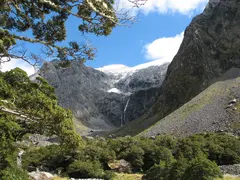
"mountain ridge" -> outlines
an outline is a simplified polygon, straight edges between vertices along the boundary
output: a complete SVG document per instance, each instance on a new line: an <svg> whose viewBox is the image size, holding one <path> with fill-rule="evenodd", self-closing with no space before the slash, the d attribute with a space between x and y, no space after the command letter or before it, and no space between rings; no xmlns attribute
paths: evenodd
<svg viewBox="0 0 240 180"><path fill-rule="evenodd" d="M158 87L160 87L165 75L168 65L166 64L155 66L145 67L142 69L134 69L134 72L130 70L126 75L121 76L108 74L75 61L73 61L66 65L62 66L61 62L54 61L44 64L39 73L39 74L46 79L55 89L56 94L59 100L59 104L66 108L70 108L73 112L77 121L81 121L80 125L77 122L76 126L80 126L84 125L90 128L98 131L103 130L107 131L123 125L140 116L150 108L158 96Z"/></svg>
<svg viewBox="0 0 240 180"><path fill-rule="evenodd" d="M171 113L189 101L204 90L209 86L217 81L217 79L230 69L233 68L240 68L240 53L239 49L240 45L240 2L233 0L226 1L222 0L210 0L203 13L195 17L185 31L183 41L178 52L169 66L167 72L165 80L159 90L160 95L157 101L149 111L122 129L118 130L117 134L128 135L126 134L135 135L143 131Z"/></svg>

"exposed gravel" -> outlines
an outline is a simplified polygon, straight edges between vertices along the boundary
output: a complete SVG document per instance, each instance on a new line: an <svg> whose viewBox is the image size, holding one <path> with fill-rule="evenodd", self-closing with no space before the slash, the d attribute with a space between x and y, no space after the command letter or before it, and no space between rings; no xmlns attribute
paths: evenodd
<svg viewBox="0 0 240 180"><path fill-rule="evenodd" d="M224 131L236 133L239 133L239 129L234 129L233 125L240 122L240 110L235 107L240 101L240 69L232 69L231 72L235 77L232 79L223 78L226 77L230 78L229 72L224 76L222 78L223 81L219 81L214 84L201 93L189 102L184 105L180 108L175 111L141 134L145 136L153 136L157 134L169 133L178 136L187 136L192 134L199 133L207 131L213 132ZM238 102L230 107L228 107L229 102L235 98ZM237 74L239 77L235 78Z"/></svg>

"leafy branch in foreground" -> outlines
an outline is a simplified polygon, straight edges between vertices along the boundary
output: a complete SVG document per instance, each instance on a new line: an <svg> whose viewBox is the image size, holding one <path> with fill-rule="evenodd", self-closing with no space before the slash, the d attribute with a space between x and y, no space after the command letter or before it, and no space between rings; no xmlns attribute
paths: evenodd
<svg viewBox="0 0 240 180"><path fill-rule="evenodd" d="M106 36L110 34L113 28L117 25L128 25L134 21L134 17L129 16L128 10L117 10L114 8L115 4L114 0L38 0L32 1L24 0L20 1L8 0L2 0L0 4L1 19L0 24L0 63L9 61L13 58L21 59L33 65L39 64L44 60L32 52L28 53L24 47L18 45L22 42L37 44L39 44L43 47L42 50L47 57L62 60L80 60L78 61L93 60L96 49L90 45L85 43L72 42L68 42L68 45L65 45L67 36L66 21L71 17L76 18L76 23L78 23L78 29L83 35L86 33L92 33L98 36ZM138 7L143 4L146 0L130 0L134 7Z"/></svg>

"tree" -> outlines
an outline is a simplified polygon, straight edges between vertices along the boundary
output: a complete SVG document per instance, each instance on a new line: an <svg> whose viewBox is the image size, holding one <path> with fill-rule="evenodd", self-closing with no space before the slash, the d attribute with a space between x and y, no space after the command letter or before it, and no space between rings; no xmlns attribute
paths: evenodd
<svg viewBox="0 0 240 180"><path fill-rule="evenodd" d="M213 179L222 177L222 175L220 169L215 162L211 161L206 158L200 157L198 157L191 161L191 162L189 167L188 167L183 175L182 179L187 180L193 180L191 179L198 180L213 180Z"/></svg>
<svg viewBox="0 0 240 180"><path fill-rule="evenodd" d="M43 52L48 57L49 57L61 60L71 60L73 59L81 61L94 58L95 49L87 44L81 44L77 42L69 42L69 46L58 45L65 41L67 29L65 24L69 17L75 17L79 25L78 30L83 34L88 33L92 33L98 36L102 35L106 36L110 34L113 28L117 25L125 25L132 21L134 17L129 17L127 11L117 10L114 9L114 0L106 0L102 1L92 0L40 0L30 1L26 0L18 1L1 0L0 5L1 16L0 27L0 63L12 60L10 58L19 58L31 64L35 65L41 62L42 58L38 55L29 52L21 46L19 46L21 42L36 43L44 46ZM137 8L147 0L130 0ZM29 35L23 34L25 32L29 32Z"/></svg>
<svg viewBox="0 0 240 180"><path fill-rule="evenodd" d="M37 78L38 83L31 82L27 75L23 70L17 68L5 73L0 73L0 175L6 173L5 169L16 169L16 158L18 150L18 146L16 144L17 141L21 141L25 134L37 133L47 135L47 136L56 135L61 138L61 148L69 152L71 152L81 147L81 140L74 130L72 120L72 115L70 111L58 106L56 98L54 94L54 89L42 78Z"/></svg>
<svg viewBox="0 0 240 180"><path fill-rule="evenodd" d="M169 171L171 166L170 164L165 162L166 161L161 161L158 165L156 164L153 166L147 171L145 176L143 176L143 179L146 180L168 180L169 174L170 176Z"/></svg>

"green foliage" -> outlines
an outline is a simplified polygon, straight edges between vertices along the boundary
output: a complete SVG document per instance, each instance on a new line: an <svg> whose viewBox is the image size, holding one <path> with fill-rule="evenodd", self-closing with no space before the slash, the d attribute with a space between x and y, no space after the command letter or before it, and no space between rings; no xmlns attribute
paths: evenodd
<svg viewBox="0 0 240 180"><path fill-rule="evenodd" d="M41 44L47 48L46 55L54 55L57 59L64 60L76 59L81 61L85 59L93 59L94 55L94 49L85 44L80 44L76 42L69 42L69 46L59 46L59 42L66 41L67 30L65 25L68 18L73 17L77 19L78 29L81 33L92 33L98 36L102 35L106 36L109 35L118 22L118 19L113 8L114 1L112 0L101 1L89 0L84 1L80 0L72 1L73 0L49 1L29 1L25 0L19 1L12 1L2 0L0 5L1 9L0 36L0 53L5 57L18 58L22 57L26 59L26 55L30 60L38 57L30 53L27 55L18 51L14 51L11 47L20 41L22 41ZM28 35L23 33L27 31L32 33Z"/></svg>
<svg viewBox="0 0 240 180"><path fill-rule="evenodd" d="M16 69L5 73L0 73L0 105L9 111L0 110L0 175L1 179L13 179L17 177L21 180L25 180L25 171L31 168L42 168L45 170L57 172L59 170L62 174L77 178L97 178L112 179L115 175L109 171L108 163L115 160L124 159L131 164L135 172L146 172L145 179L183 180L194 179L210 180L221 175L217 165L240 163L240 141L238 137L233 136L226 134L220 134L212 133L195 135L181 139L178 139L171 136L157 136L155 140L149 138L139 137L126 137L122 138L101 140L101 139L88 140L81 142L80 137L75 134L72 121L72 116L71 112L58 106L56 97L54 94L54 89L49 85L45 79L38 77L36 83L31 82L27 76L27 74L17 67ZM23 170L18 168L16 162L18 147L15 141L21 141L24 136L32 133L38 133L46 135L57 135L60 139L60 145L53 145L45 147L36 147L26 148L23 157ZM10 112L18 112L26 117L20 119L18 115Z"/></svg>
<svg viewBox="0 0 240 180"><path fill-rule="evenodd" d="M170 176L169 171L169 166L166 162L162 161L159 165L156 165L156 164L153 166L147 171L145 176L143 176L143 179L146 180L168 180L169 174Z"/></svg>
<svg viewBox="0 0 240 180"><path fill-rule="evenodd" d="M123 152L120 153L119 156L120 159L124 159L131 163L132 167L134 171L139 171L142 167L144 163L143 160L144 151L141 147L134 145L130 147L129 147Z"/></svg>
<svg viewBox="0 0 240 180"><path fill-rule="evenodd" d="M162 146L169 149L175 149L177 144L177 140L174 136L166 135L160 135L162 136L157 136L155 140L156 141L154 141L157 146Z"/></svg>
<svg viewBox="0 0 240 180"><path fill-rule="evenodd" d="M19 169L15 167L11 167L13 168L6 168L5 170L1 171L0 178L2 180L25 180L29 179L28 174L26 172Z"/></svg>
<svg viewBox="0 0 240 180"><path fill-rule="evenodd" d="M65 68L70 67L71 63L70 61L64 60L62 61L61 61L56 65L54 66L58 69L59 68Z"/></svg>
<svg viewBox="0 0 240 180"><path fill-rule="evenodd" d="M228 135L224 134L209 134L207 135L206 136L207 143L208 155L209 159L214 161L219 165L237 164L240 163L240 139L233 136Z"/></svg>
<svg viewBox="0 0 240 180"><path fill-rule="evenodd" d="M151 168L154 164L158 164L162 161L168 162L170 163L174 161L174 158L171 151L168 149L164 147L160 146L153 146L155 145L151 146L146 149L145 148L144 161L143 170L145 171Z"/></svg>
<svg viewBox="0 0 240 180"><path fill-rule="evenodd" d="M215 178L222 177L222 175L220 169L215 162L213 162L205 158L203 158L199 157L201 158L197 158L193 160L192 160L189 166L186 170L182 178L184 180L214 180Z"/></svg>
<svg viewBox="0 0 240 180"><path fill-rule="evenodd" d="M56 171L57 169L66 170L67 166L71 163L71 159L67 158L70 154L64 150L61 146L57 145L49 145L51 146L37 148L33 148L29 149L23 154L22 159L23 168L27 170L32 169L46 169L49 171Z"/></svg>
<svg viewBox="0 0 240 180"><path fill-rule="evenodd" d="M68 167L68 171L67 171L69 176L75 178L100 178L104 176L104 173L100 163L96 161L85 161L87 162L81 161L75 161Z"/></svg>
<svg viewBox="0 0 240 180"><path fill-rule="evenodd" d="M207 152L205 139L204 136L200 135L193 135L193 136L179 140L176 147L176 157L182 157L182 156L190 160L196 157L206 155L207 157Z"/></svg>
<svg viewBox="0 0 240 180"><path fill-rule="evenodd" d="M223 177L222 176L220 169L215 162L213 162L204 157L199 156L191 161L187 161L187 159L181 158L176 161L172 163L167 163L163 161L160 164L152 166L146 173L146 174L143 179L150 180L194 180L212 180L219 177Z"/></svg>
<svg viewBox="0 0 240 180"><path fill-rule="evenodd" d="M54 94L54 89L42 78L38 78L38 83L34 83L30 81L26 73L20 69L17 68L8 72L0 74L0 106L4 107L0 111L0 169L2 170L6 168L12 168L16 169L14 163L9 161L13 159L12 154L17 151L16 141L21 141L24 135L34 133L49 135L57 135L61 140L61 148L70 153L81 147L81 138L75 133L72 120L72 115L70 111L64 109L57 104L56 96Z"/></svg>
<svg viewBox="0 0 240 180"><path fill-rule="evenodd" d="M189 165L189 161L186 159L182 157L181 157L171 165L169 172L169 180L182 180L182 178L184 174L184 173L188 167Z"/></svg>
<svg viewBox="0 0 240 180"><path fill-rule="evenodd" d="M115 180L113 179L117 176L114 172L110 171L105 171L103 178L105 180Z"/></svg>

